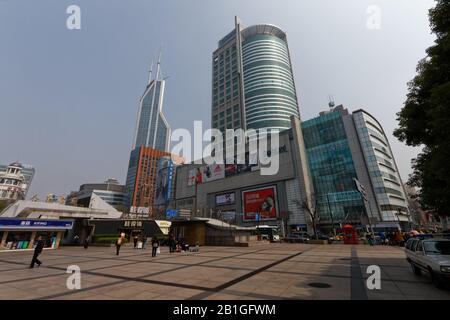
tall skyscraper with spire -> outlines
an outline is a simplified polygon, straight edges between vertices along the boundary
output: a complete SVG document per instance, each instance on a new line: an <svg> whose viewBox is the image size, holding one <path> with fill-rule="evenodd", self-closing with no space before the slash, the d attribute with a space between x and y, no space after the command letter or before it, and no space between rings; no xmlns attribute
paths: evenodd
<svg viewBox="0 0 450 320"><path fill-rule="evenodd" d="M143 95L140 100L140 104L139 108L134 136L132 149L143 146L163 151L168 151L169 145L170 127L162 111L164 97L165 81L162 76L159 57L157 65L155 78L152 80L152 66L149 72L149 79Z"/></svg>
<svg viewBox="0 0 450 320"><path fill-rule="evenodd" d="M153 210L154 195L157 163L160 157L171 155L168 151L169 147L170 131L170 127L162 111L164 97L165 81L161 73L160 54L157 64L155 77L152 79L152 63L147 84L140 101L132 147L127 174L126 183L126 191L127 195L126 203L132 213L152 214Z"/></svg>

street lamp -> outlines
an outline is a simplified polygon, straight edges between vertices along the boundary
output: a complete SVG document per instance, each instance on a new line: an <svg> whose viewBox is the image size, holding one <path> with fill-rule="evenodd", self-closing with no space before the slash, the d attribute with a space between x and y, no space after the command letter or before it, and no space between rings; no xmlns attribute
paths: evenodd
<svg viewBox="0 0 450 320"><path fill-rule="evenodd" d="M332 227L334 235L335 237L336 235L336 233L334 221L332 212L329 200L329 193L326 194L327 203L331 219Z"/></svg>
<svg viewBox="0 0 450 320"><path fill-rule="evenodd" d="M396 214L399 226L400 231L402 230L401 225L401 221L399 216L401 213L401 211L399 207L397 210L397 214Z"/></svg>
<svg viewBox="0 0 450 320"><path fill-rule="evenodd" d="M355 178L353 178L354 182L358 192L360 193L364 201L365 205L364 210L367 216L368 221L371 232L373 235L373 228L370 219L372 217L370 217L366 207L367 205L369 206L370 214L373 218L373 215L370 202L368 201L366 192L364 186Z"/></svg>

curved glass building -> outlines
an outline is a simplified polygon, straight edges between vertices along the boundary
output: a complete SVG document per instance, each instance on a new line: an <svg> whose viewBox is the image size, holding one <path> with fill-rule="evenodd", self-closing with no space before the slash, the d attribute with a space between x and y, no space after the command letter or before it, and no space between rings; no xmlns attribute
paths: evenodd
<svg viewBox="0 0 450 320"><path fill-rule="evenodd" d="M294 115L299 118L299 111L295 86L287 41L285 32L273 25L267 24L259 24L242 29L240 23L236 17L235 29L219 41L219 47L213 54L212 118L212 127L223 131L228 128L259 129L263 128L284 130L290 128L290 116Z"/></svg>
<svg viewBox="0 0 450 320"><path fill-rule="evenodd" d="M248 129L270 128L283 130L290 128L290 115L299 116L296 92L293 77L288 47L285 33L275 26L265 24L252 26L243 30L242 35L243 40L242 45L242 60L243 60L245 108L246 124Z"/></svg>

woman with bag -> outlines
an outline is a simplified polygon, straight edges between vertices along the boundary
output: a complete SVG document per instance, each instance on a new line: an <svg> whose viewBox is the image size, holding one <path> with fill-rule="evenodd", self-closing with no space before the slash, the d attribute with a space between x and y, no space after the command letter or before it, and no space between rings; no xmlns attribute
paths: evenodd
<svg viewBox="0 0 450 320"><path fill-rule="evenodd" d="M159 248L159 243L156 237L155 237L153 238L152 239L152 257L155 257Z"/></svg>
<svg viewBox="0 0 450 320"><path fill-rule="evenodd" d="M116 255L119 255L120 248L122 244L123 240L123 238L122 233L121 235L116 242Z"/></svg>

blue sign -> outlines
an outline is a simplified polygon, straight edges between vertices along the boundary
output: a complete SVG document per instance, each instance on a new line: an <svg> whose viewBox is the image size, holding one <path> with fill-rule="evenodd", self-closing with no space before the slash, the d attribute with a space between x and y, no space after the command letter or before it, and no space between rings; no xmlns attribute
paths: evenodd
<svg viewBox="0 0 450 320"><path fill-rule="evenodd" d="M73 221L67 220L54 220L32 219L18 219L0 218L0 229L40 229L57 230L61 230L72 229L73 225Z"/></svg>
<svg viewBox="0 0 450 320"><path fill-rule="evenodd" d="M166 212L166 219L173 219L178 217L178 211L173 209L168 209Z"/></svg>

